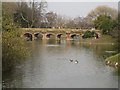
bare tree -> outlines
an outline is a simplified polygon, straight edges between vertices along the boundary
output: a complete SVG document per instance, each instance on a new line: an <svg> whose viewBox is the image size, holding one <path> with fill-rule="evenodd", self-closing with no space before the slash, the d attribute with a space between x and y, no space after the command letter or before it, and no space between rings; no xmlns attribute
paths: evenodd
<svg viewBox="0 0 120 90"><path fill-rule="evenodd" d="M57 14L51 11L46 14L47 22L47 27L51 27L49 28L55 27L57 16Z"/></svg>
<svg viewBox="0 0 120 90"><path fill-rule="evenodd" d="M101 6L99 6L90 12L87 17L93 20L96 19L97 16L104 15L110 16L114 19L116 19L118 14L117 10L113 8L103 5Z"/></svg>
<svg viewBox="0 0 120 90"><path fill-rule="evenodd" d="M43 23L43 18L45 17L45 13L47 5L47 2L42 2L44 1L38 2L37 2L34 0L27 2L19 2L18 5L17 15L15 16L21 16L18 18L21 18L23 22L28 24L27 27L31 28L35 27L39 27L42 25L40 25L42 21Z"/></svg>
<svg viewBox="0 0 120 90"><path fill-rule="evenodd" d="M55 26L57 28L66 28L67 26L66 25L69 21L70 18L66 16L58 15L57 16Z"/></svg>
<svg viewBox="0 0 120 90"><path fill-rule="evenodd" d="M44 15L46 15L47 3L45 0L40 0L42 1L38 4L40 5L37 5L36 9L37 7L37 11L38 23L36 24L40 25L37 27L41 27L41 25L47 21L46 18L46 16Z"/></svg>

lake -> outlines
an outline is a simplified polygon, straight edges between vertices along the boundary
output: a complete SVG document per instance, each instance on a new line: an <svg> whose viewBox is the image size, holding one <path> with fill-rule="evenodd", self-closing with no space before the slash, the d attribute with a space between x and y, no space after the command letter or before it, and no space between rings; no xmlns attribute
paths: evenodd
<svg viewBox="0 0 120 90"><path fill-rule="evenodd" d="M114 50L114 45L110 44L97 44L81 43L80 41L74 40L60 40L48 39L50 40L27 41L26 44L29 49L30 49L31 53L31 54L23 64L18 66L11 72L3 73L3 80L5 83L4 87L13 88L118 88L118 77L116 73L114 68L105 65L105 60L104 58L108 55L110 54L105 51L110 51ZM79 62L75 63L75 61L76 60ZM72 59L74 61L69 61Z"/></svg>

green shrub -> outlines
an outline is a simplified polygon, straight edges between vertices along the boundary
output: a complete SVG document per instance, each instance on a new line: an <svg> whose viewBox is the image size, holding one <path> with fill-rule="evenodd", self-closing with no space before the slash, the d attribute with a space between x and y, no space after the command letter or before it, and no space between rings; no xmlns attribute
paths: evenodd
<svg viewBox="0 0 120 90"><path fill-rule="evenodd" d="M3 32L2 39L2 62L3 70L9 70L15 66L21 63L25 58L27 54L26 50L27 50L24 45L24 44L20 38L18 37L13 36L14 34L14 32Z"/></svg>
<svg viewBox="0 0 120 90"><path fill-rule="evenodd" d="M96 34L93 30L92 32L90 31L86 31L83 36L83 38L90 38L95 36Z"/></svg>
<svg viewBox="0 0 120 90"><path fill-rule="evenodd" d="M2 23L3 23L2 28L2 70L5 71L10 70L17 65L24 61L27 54L27 48L26 48L24 43L22 39L20 38L20 34L19 29L16 28L15 25L9 17L5 16L3 16Z"/></svg>

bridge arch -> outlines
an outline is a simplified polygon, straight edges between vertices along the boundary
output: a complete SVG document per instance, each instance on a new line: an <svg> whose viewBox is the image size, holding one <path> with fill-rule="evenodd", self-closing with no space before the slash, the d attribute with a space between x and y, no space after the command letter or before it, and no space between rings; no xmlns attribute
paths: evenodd
<svg viewBox="0 0 120 90"><path fill-rule="evenodd" d="M46 34L46 38L50 38L48 39L55 37L55 34L51 33L47 33L49 34Z"/></svg>
<svg viewBox="0 0 120 90"><path fill-rule="evenodd" d="M96 31L95 36L97 39L101 37L101 35L98 31L97 33Z"/></svg>
<svg viewBox="0 0 120 90"><path fill-rule="evenodd" d="M37 33L34 33L34 38L37 39L42 39L43 38L43 34L39 32L35 32Z"/></svg>
<svg viewBox="0 0 120 90"><path fill-rule="evenodd" d="M72 35L71 33L70 38L75 39L81 38L80 37L80 35L75 33L73 34Z"/></svg>
<svg viewBox="0 0 120 90"><path fill-rule="evenodd" d="M63 35L61 32L59 35L58 33L56 37L60 39Z"/></svg>
<svg viewBox="0 0 120 90"><path fill-rule="evenodd" d="M28 32L27 31L24 35L24 36L27 41L31 40L32 42L32 33Z"/></svg>

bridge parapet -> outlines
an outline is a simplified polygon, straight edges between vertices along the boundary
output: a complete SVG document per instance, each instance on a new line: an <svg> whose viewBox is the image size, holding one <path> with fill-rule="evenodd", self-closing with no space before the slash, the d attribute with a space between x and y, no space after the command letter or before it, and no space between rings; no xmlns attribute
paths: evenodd
<svg viewBox="0 0 120 90"><path fill-rule="evenodd" d="M48 28L50 29L46 28L22 28L20 29L24 32L44 32L42 33L47 32L60 33L58 32L64 33L68 33L66 32L72 33L76 33L74 32L78 33L82 33L88 31L88 30L89 29L82 29L84 30L78 29L52 29ZM101 32L100 31L100 30L89 30L89 31Z"/></svg>
<svg viewBox="0 0 120 90"><path fill-rule="evenodd" d="M35 37L41 36L39 35L42 35L42 39L47 39L52 35L56 36L56 38L61 38L62 35L67 36L65 37L69 39L69 37L70 39L72 35L72 37L76 36L80 36L80 37L85 34L83 33L87 31L89 30L85 30L77 29L57 29L53 28L55 29L45 28L21 28L23 36L22 34L23 37L25 35L30 37L31 39L32 37L32 41ZM100 33L100 30L90 30L89 31L94 31L97 33Z"/></svg>

